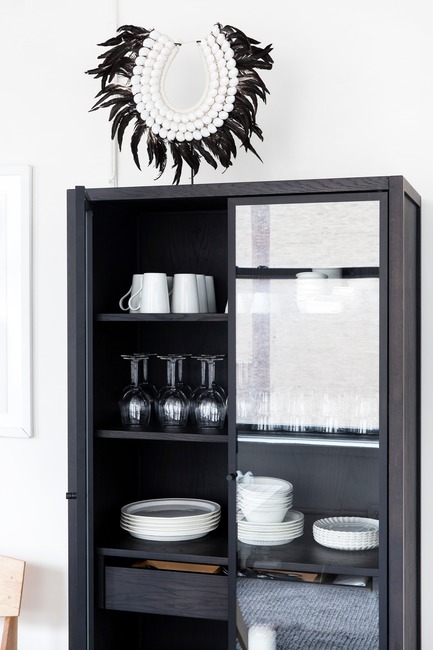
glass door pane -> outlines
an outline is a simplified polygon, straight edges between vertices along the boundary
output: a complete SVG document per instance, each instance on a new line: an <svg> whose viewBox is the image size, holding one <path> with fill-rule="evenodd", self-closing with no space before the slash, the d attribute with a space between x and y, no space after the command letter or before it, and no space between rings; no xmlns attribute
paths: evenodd
<svg viewBox="0 0 433 650"><path fill-rule="evenodd" d="M379 428L379 317L380 223L381 201L374 197L347 197L343 200L321 200L271 199L258 205L238 202L235 208L236 288L236 412L238 443L238 602L248 630L261 625L271 630L250 630L253 650L259 650L253 635L270 634L278 650L287 648L344 647L378 649L378 606Z"/></svg>

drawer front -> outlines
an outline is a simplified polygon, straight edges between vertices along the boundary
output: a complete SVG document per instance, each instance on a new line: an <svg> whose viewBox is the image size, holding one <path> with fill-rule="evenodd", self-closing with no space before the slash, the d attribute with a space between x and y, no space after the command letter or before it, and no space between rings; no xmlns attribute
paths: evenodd
<svg viewBox="0 0 433 650"><path fill-rule="evenodd" d="M106 609L111 609L137 612L222 620L228 620L228 578L224 576L128 568L107 566L105 570L105 592L104 603Z"/></svg>

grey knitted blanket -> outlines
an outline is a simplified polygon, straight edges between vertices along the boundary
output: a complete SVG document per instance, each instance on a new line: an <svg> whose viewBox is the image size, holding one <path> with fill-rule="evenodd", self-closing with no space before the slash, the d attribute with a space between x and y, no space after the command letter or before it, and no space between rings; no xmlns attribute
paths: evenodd
<svg viewBox="0 0 433 650"><path fill-rule="evenodd" d="M254 625L268 625L276 628L277 650L379 650L378 618L378 593L359 587L345 587L292 583L255 579L239 579L237 585L237 596L240 608L247 627ZM242 647L238 644L238 650Z"/></svg>

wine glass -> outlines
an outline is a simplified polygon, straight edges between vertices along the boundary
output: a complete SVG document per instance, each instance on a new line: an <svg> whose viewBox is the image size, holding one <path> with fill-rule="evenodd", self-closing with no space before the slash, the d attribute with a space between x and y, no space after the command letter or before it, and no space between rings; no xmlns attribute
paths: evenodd
<svg viewBox="0 0 433 650"><path fill-rule="evenodd" d="M224 425L227 407L227 401L225 397L225 393L221 387L216 384L215 379L215 362L223 358L209 355L202 357L207 365L207 386L205 390L198 391L193 403L194 415L196 423L199 428L222 428Z"/></svg>
<svg viewBox="0 0 433 650"><path fill-rule="evenodd" d="M130 365L131 381L130 385L125 388L119 401L119 407L122 424L128 426L133 425L146 427L149 423L151 411L151 400L147 394L142 391L138 384L138 367L139 359L134 355L120 355L126 360L130 360Z"/></svg>
<svg viewBox="0 0 433 650"><path fill-rule="evenodd" d="M150 398L152 405L153 411L155 407L155 401L157 397L157 391L154 385L149 381L148 374L148 364L150 356L155 356L155 353L136 353L134 356L140 361L142 362L142 377L139 386L144 393Z"/></svg>
<svg viewBox="0 0 433 650"><path fill-rule="evenodd" d="M179 355L165 355L167 356L158 355L158 358L166 361L167 367L167 385L160 389L156 403L156 416L161 427L181 427L186 425L188 417L189 407L189 400L185 394L176 384L176 365Z"/></svg>

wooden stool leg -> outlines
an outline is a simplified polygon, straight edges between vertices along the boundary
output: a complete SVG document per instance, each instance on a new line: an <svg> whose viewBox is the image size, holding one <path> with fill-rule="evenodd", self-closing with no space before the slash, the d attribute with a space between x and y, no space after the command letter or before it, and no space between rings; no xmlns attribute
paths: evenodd
<svg viewBox="0 0 433 650"><path fill-rule="evenodd" d="M15 616L11 617L5 617L4 622L3 632L0 650L17 650L18 624L18 617Z"/></svg>

